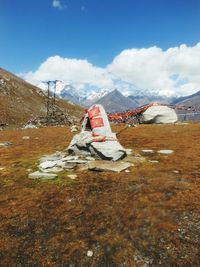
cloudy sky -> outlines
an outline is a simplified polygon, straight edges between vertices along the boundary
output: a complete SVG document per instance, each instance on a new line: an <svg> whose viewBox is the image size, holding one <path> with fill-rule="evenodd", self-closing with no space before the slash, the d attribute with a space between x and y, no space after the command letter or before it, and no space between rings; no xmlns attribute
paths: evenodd
<svg viewBox="0 0 200 267"><path fill-rule="evenodd" d="M135 90L147 90L164 95L187 95L200 90L200 0L77 0L19 0L15 1L9 0L0 0L0 66L23 77L30 82L36 84L49 79L58 79L84 90L94 88L98 89L105 88L117 88L124 92L134 94Z"/></svg>

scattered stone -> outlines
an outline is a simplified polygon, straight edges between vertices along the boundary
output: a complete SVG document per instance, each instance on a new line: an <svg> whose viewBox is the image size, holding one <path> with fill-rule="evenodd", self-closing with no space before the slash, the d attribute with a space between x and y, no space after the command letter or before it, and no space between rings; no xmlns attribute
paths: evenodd
<svg viewBox="0 0 200 267"><path fill-rule="evenodd" d="M146 149L142 150L142 153L147 154L153 154L154 152L154 150L150 149Z"/></svg>
<svg viewBox="0 0 200 267"><path fill-rule="evenodd" d="M174 153L174 151L173 150L169 150L165 149L167 150L160 150L157 152L161 154L168 155Z"/></svg>
<svg viewBox="0 0 200 267"><path fill-rule="evenodd" d="M30 138L30 136L23 136L22 139L25 140L29 140Z"/></svg>
<svg viewBox="0 0 200 267"><path fill-rule="evenodd" d="M72 125L71 128L71 132L77 132L78 130L78 126L76 125Z"/></svg>
<svg viewBox="0 0 200 267"><path fill-rule="evenodd" d="M25 125L23 128L24 129L33 129L38 127L36 126L35 125L30 123L30 124Z"/></svg>
<svg viewBox="0 0 200 267"><path fill-rule="evenodd" d="M55 179L57 176L57 174L47 173L45 173L38 171L31 173L27 176L31 179L41 179L48 180Z"/></svg>
<svg viewBox="0 0 200 267"><path fill-rule="evenodd" d="M43 172L47 173L52 172L53 173L57 173L63 171L63 168L57 167L51 167L53 168L42 169Z"/></svg>
<svg viewBox="0 0 200 267"><path fill-rule="evenodd" d="M79 158L78 156L68 156L63 158L62 157L62 161L76 160L80 159Z"/></svg>
<svg viewBox="0 0 200 267"><path fill-rule="evenodd" d="M176 174L177 174L181 173L177 170L173 170L172 172Z"/></svg>
<svg viewBox="0 0 200 267"><path fill-rule="evenodd" d="M154 164L155 163L159 163L159 161L157 160L149 160L149 162Z"/></svg>
<svg viewBox="0 0 200 267"><path fill-rule="evenodd" d="M125 172L130 173L130 170L125 170Z"/></svg>
<svg viewBox="0 0 200 267"><path fill-rule="evenodd" d="M64 163L62 166L62 168L67 169L73 169L78 165L71 163Z"/></svg>
<svg viewBox="0 0 200 267"><path fill-rule="evenodd" d="M55 161L46 161L44 162L43 162L38 166L42 169L44 169L51 168L57 165L57 162Z"/></svg>
<svg viewBox="0 0 200 267"><path fill-rule="evenodd" d="M88 156L87 155L86 160L91 161L95 161L95 158Z"/></svg>
<svg viewBox="0 0 200 267"><path fill-rule="evenodd" d="M63 162L60 158L59 160L52 161L57 165L55 166L62 167L67 163Z"/></svg>
<svg viewBox="0 0 200 267"><path fill-rule="evenodd" d="M11 142L6 142L8 141L1 143L0 144L0 148L3 147L8 147L14 144Z"/></svg>
<svg viewBox="0 0 200 267"><path fill-rule="evenodd" d="M78 177L77 176L76 174L69 174L71 175L67 175L70 179L74 180Z"/></svg>
<svg viewBox="0 0 200 267"><path fill-rule="evenodd" d="M4 167L0 167L0 171L4 170L6 168Z"/></svg>
<svg viewBox="0 0 200 267"><path fill-rule="evenodd" d="M90 163L89 161L88 168L89 170L98 171L107 171L120 172L124 170L125 170L131 166L131 164L127 162L121 162L105 161L91 161Z"/></svg>
<svg viewBox="0 0 200 267"><path fill-rule="evenodd" d="M66 162L71 163L84 164L88 163L88 161L86 160L76 159L78 160L69 160Z"/></svg>
<svg viewBox="0 0 200 267"><path fill-rule="evenodd" d="M90 257L94 256L93 255L93 251L89 250L87 252L87 256Z"/></svg>

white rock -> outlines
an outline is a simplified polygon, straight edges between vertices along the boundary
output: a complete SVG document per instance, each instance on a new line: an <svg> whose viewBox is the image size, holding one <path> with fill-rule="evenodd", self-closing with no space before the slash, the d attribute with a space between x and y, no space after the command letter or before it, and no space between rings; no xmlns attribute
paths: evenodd
<svg viewBox="0 0 200 267"><path fill-rule="evenodd" d="M123 162L115 161L117 162L109 161L104 160L106 161L101 160L103 161L93 161L89 162L88 166L89 170L98 171L108 171L119 172L123 171L127 169L131 166L131 164L127 162Z"/></svg>
<svg viewBox="0 0 200 267"><path fill-rule="evenodd" d="M49 180L53 179L57 177L57 174L47 173L45 173L38 171L31 173L27 176L31 179L40 179Z"/></svg>
<svg viewBox="0 0 200 267"><path fill-rule="evenodd" d="M89 250L87 252L87 256L90 257L94 256L93 255L93 251Z"/></svg>
<svg viewBox="0 0 200 267"><path fill-rule="evenodd" d="M67 175L69 178L73 180L77 178L77 175L73 174L69 175Z"/></svg>
<svg viewBox="0 0 200 267"><path fill-rule="evenodd" d="M77 165L78 164L70 163L65 162L64 164L63 162L62 168L67 169L74 169Z"/></svg>
<svg viewBox="0 0 200 267"><path fill-rule="evenodd" d="M30 129L37 128L35 125L31 124L28 124L23 127L25 129Z"/></svg>
<svg viewBox="0 0 200 267"><path fill-rule="evenodd" d="M0 147L8 147L14 144L11 142L2 142L4 143L0 143Z"/></svg>
<svg viewBox="0 0 200 267"><path fill-rule="evenodd" d="M69 160L66 162L71 163L84 164L89 162L87 160L83 160L80 159L76 160Z"/></svg>
<svg viewBox="0 0 200 267"><path fill-rule="evenodd" d="M30 136L23 136L22 139L25 140L29 140L30 138Z"/></svg>
<svg viewBox="0 0 200 267"><path fill-rule="evenodd" d="M78 127L76 125L72 125L71 128L71 132L77 132L78 131Z"/></svg>
<svg viewBox="0 0 200 267"><path fill-rule="evenodd" d="M77 156L68 156L63 158L62 157L62 161L76 160L78 160L79 157Z"/></svg>
<svg viewBox="0 0 200 267"><path fill-rule="evenodd" d="M95 159L95 158L88 156L87 158L86 156L86 160L90 161L94 161Z"/></svg>
<svg viewBox="0 0 200 267"><path fill-rule="evenodd" d="M168 155L173 153L175 151L171 150L166 150L168 149L164 150L159 150L158 153Z"/></svg>
<svg viewBox="0 0 200 267"><path fill-rule="evenodd" d="M145 149L141 151L146 154L150 154L154 153L154 150L150 149Z"/></svg>
<svg viewBox="0 0 200 267"><path fill-rule="evenodd" d="M41 169L45 169L54 167L55 165L56 167L57 162L55 161L44 161L46 162L42 162L39 166Z"/></svg>
<svg viewBox="0 0 200 267"><path fill-rule="evenodd" d="M55 167L51 167L53 168L43 169L40 170L46 173L52 172L53 173L57 173L63 171L63 168Z"/></svg>
<svg viewBox="0 0 200 267"><path fill-rule="evenodd" d="M64 167L65 163L66 162L64 162L61 160L59 160L55 161L57 160L53 161L56 163L56 166L63 167Z"/></svg>
<svg viewBox="0 0 200 267"><path fill-rule="evenodd" d="M149 160L150 163L159 163L159 161L157 160Z"/></svg>
<svg viewBox="0 0 200 267"><path fill-rule="evenodd" d="M61 159L61 157L56 155L45 155L47 156L42 156L44 157L40 158L40 162L42 163L48 161L57 161Z"/></svg>

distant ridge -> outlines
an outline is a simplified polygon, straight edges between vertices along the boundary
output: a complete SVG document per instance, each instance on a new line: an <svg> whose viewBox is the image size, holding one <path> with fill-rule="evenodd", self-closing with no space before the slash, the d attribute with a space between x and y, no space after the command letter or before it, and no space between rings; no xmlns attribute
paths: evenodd
<svg viewBox="0 0 200 267"><path fill-rule="evenodd" d="M137 102L133 101L127 97L124 96L116 89L108 93L97 101L96 103L103 105L106 111L110 113L113 112L120 112L137 107Z"/></svg>
<svg viewBox="0 0 200 267"><path fill-rule="evenodd" d="M178 106L192 107L200 110L200 91L199 91L194 94L183 97L178 98L170 104L172 104Z"/></svg>

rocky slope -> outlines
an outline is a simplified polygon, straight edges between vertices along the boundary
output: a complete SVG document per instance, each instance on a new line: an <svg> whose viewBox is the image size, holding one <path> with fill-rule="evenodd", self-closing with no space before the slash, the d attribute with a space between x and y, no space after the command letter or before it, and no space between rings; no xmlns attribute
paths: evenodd
<svg viewBox="0 0 200 267"><path fill-rule="evenodd" d="M40 89L28 83L4 69L0 68L0 120L0 124L16 125L20 125L26 122L30 119L36 116L44 116L46 113L47 97L44 92ZM82 117L82 109L78 106L68 102L60 99L56 99L56 105L62 110L67 112L70 116L77 117Z"/></svg>
<svg viewBox="0 0 200 267"><path fill-rule="evenodd" d="M179 106L192 107L196 109L200 110L200 91L197 92L197 93L187 96L178 98L174 101L171 103L174 105Z"/></svg>

